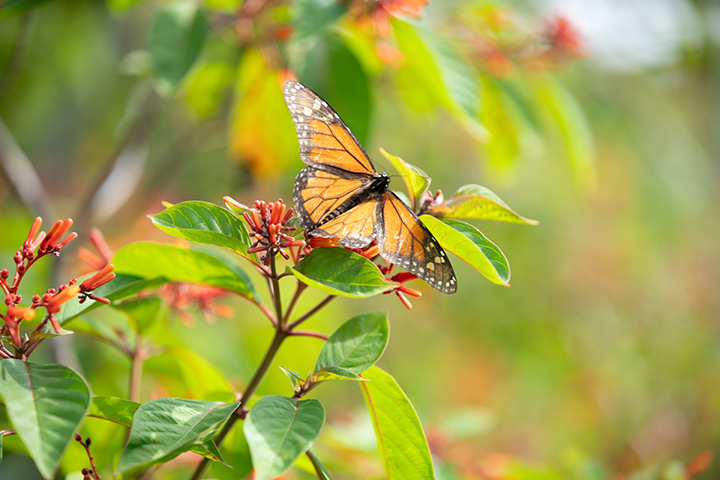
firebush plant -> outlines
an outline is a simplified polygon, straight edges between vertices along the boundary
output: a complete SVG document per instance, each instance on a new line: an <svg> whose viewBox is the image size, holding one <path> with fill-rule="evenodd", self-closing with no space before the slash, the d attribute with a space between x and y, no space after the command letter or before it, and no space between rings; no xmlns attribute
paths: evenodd
<svg viewBox="0 0 720 480"><path fill-rule="evenodd" d="M386 311L359 315L344 322L330 337L304 328L306 322L336 297L359 299L382 294L395 294L406 308L413 308L407 297L420 298L421 292L405 284L418 278L383 262L376 244L357 250L339 247L336 239L307 238L293 212L281 199L274 202L256 201L251 209L226 196L224 207L194 200L170 206L150 219L159 229L180 239L181 244L133 243L117 251L109 264L109 250L96 230L90 235L101 257L83 249L80 256L100 270L79 284L78 279L34 297L27 308L17 290L25 272L42 257L56 255L77 235L73 233L60 240L73 222L59 220L47 234L40 232L41 219L35 221L23 246L15 256L15 276L4 269L0 280L7 304L0 346L0 391L13 430L1 431L2 436L18 435L44 478L54 478L68 445L75 439L86 451L89 464L81 470L85 479L100 479L91 450L91 441L77 431L88 416L125 426L129 430L114 473L123 478L137 478L188 451L203 457L189 469L188 478L201 479L211 461L232 467L221 455L223 441L233 429L247 441L255 480L274 478L286 473L304 455L319 479L332 478L312 449L325 424L325 407L308 394L328 381L353 381L359 384L375 428L379 450L388 478L434 479L433 463L422 427L408 397L390 374L375 366L388 344L390 327ZM177 288L189 288L188 294L208 309L216 295L229 292L244 298L263 313L275 334L250 380L232 403L181 398L157 398L141 404L137 402L143 361L154 353L142 341L147 330L163 316L163 299L177 301ZM443 248L461 258L494 283L507 285L511 273L504 254L475 227L459 219L488 219L527 224L537 223L518 215L490 190L478 185L467 185L445 200L441 192L429 193L429 179L421 170L383 151L405 180L408 198ZM70 321L105 304L126 314L136 338L95 331L132 361L128 398L94 396L85 379L65 365L30 363L28 357L45 338L73 333L63 327ZM293 336L316 337L324 342L313 371L302 377L291 364L279 366L289 379L288 394L257 397L256 392L287 338ZM263 302L248 274L236 262L237 255L267 280L270 304ZM295 312L299 299L309 287L327 295L305 312ZM29 335L20 328L33 319L38 308L45 308L47 315ZM288 300L281 297L280 282L295 282L294 295ZM174 295L168 296L167 286L173 286ZM237 470L238 479L250 473Z"/></svg>

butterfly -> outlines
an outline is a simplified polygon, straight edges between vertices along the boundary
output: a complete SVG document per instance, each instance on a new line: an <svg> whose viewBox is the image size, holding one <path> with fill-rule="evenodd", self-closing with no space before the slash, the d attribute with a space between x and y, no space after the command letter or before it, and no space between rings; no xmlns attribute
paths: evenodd
<svg viewBox="0 0 720 480"><path fill-rule="evenodd" d="M381 257L390 263L401 266L443 293L452 294L457 290L456 277L446 253L413 211L389 188L391 178L385 173L378 173L364 149L333 108L317 94L298 82L286 81L283 86L284 97L295 125L299 144L300 157L307 166L300 171L295 180L293 198L301 225L310 236L330 238L337 237L343 246L351 248L364 248L376 238Z"/></svg>

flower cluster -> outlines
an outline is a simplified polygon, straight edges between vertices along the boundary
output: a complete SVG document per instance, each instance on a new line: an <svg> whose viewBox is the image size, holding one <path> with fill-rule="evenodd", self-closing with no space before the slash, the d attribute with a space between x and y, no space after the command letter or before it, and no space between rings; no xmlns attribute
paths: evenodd
<svg viewBox="0 0 720 480"><path fill-rule="evenodd" d="M15 349L16 355L27 356L42 339L35 335L49 322L57 334L63 330L53 315L60 311L63 304L79 296L82 303L89 298L104 303L110 303L107 299L92 294L91 292L114 278L113 266L108 264L93 276L84 281L79 286L77 279L73 279L66 285L61 285L58 289L50 288L42 295L33 295L31 306L25 307L19 306L24 299L18 292L21 283L27 271L43 256L58 256L63 248L78 236L74 231L65 236L73 223L72 219L59 220L46 232L40 230L42 220L39 216L33 223L25 241L14 257L15 275L10 280L10 272L6 269L0 270L0 287L5 296L6 314L0 314L0 318L4 323L0 329L0 333ZM20 326L23 321L32 321L36 315L36 308L46 308L47 315L30 336L20 336ZM5 357L12 356L0 339L0 356Z"/></svg>
<svg viewBox="0 0 720 480"><path fill-rule="evenodd" d="M478 62L480 67L489 74L499 78L509 77L517 68L540 70L555 68L562 62L582 56L582 42L580 34L570 20L565 17L558 16L547 19L538 27L536 22L528 22L509 9L500 7L487 7L471 22L466 22L465 28L460 30L471 49L472 55Z"/></svg>
<svg viewBox="0 0 720 480"><path fill-rule="evenodd" d="M287 224L293 216L293 208L288 209L281 199L273 203L268 203L261 201L255 201L255 209L250 209L225 196L225 202L242 209L246 210L243 215L252 232L254 241L247 253L260 253L260 259L266 266L270 265L270 258L279 252L286 260L291 256L283 250L286 249L290 250L294 260L298 261L299 248L295 251L290 247L304 247L306 242L293 238L285 232L296 231L297 227Z"/></svg>

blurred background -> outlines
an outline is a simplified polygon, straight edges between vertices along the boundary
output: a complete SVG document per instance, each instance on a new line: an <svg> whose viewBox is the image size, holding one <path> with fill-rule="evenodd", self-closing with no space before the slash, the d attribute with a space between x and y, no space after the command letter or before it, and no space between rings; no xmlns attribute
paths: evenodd
<svg viewBox="0 0 720 480"><path fill-rule="evenodd" d="M114 250L139 239L172 242L145 217L162 209L161 201L206 200L220 205L225 194L249 205L256 199L290 201L294 177L301 168L293 125L282 98L281 81L295 76L330 102L384 170L378 146L423 169L447 196L468 182L490 187L520 214L540 221L538 227L488 222L475 223L508 257L513 273L510 289L494 285L456 258L459 293L447 297L418 282L409 285L424 292L409 311L393 296L331 302L307 327L329 334L355 313L387 309L392 327L390 346L379 364L396 378L420 413L442 479L718 479L720 465L707 465L720 442L720 227L716 221L720 212L720 4L699 0L551 0L519 1L327 0L69 1L4 0L0 12L0 254L8 268L34 217L73 218L82 243L90 227L99 227ZM152 337L163 353L147 361L141 401L162 395L205 399L214 392L241 389L257 365L273 333L260 313L240 300L223 296L216 307L172 313ZM338 382L316 390L330 417L316 452L336 478L382 478L371 426L358 386ZM70 343L36 352L35 362L61 359L83 372L97 395L127 396L128 361L111 347L81 332ZM99 463L110 473L123 435L90 418L82 429L93 438ZM315 338L292 339L276 363L301 373L311 369L322 344ZM34 478L34 468L15 437L5 437L0 478ZM31 279L38 292L78 274L83 268L71 251ZM249 472L241 438L226 445L237 469L212 466L215 478L243 478ZM81 325L122 322L110 309L101 309L69 326L75 331L92 330ZM258 393L290 394L287 379L274 367ZM86 461L81 447L72 445L63 468L74 480ZM152 478L184 478L181 460ZM312 307L324 295L309 293L298 311ZM311 478L296 470L286 478Z"/></svg>

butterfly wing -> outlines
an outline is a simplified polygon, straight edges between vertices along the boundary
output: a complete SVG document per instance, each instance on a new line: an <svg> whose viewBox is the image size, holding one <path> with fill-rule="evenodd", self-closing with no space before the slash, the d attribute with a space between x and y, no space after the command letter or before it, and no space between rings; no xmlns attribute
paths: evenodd
<svg viewBox="0 0 720 480"><path fill-rule="evenodd" d="M297 82L287 81L283 85L284 97L296 128L300 151L300 156L305 164L321 169L329 166L360 175L374 175L375 170L368 156L358 141L336 112L319 96L311 90Z"/></svg>
<svg viewBox="0 0 720 480"><path fill-rule="evenodd" d="M370 177L356 176L349 175L342 171L332 172L306 166L296 177L293 198L301 224L308 234L318 237L340 237L342 245L353 248L361 248L368 245L375 237L376 196L369 195L365 199L362 194L371 182Z"/></svg>
<svg viewBox="0 0 720 480"><path fill-rule="evenodd" d="M399 265L424 280L434 288L446 294L452 294L456 292L457 286L456 278L451 264L445 252L434 237L422 223L414 212L392 192L386 192L380 199L377 210L377 242L380 249L380 255L388 262Z"/></svg>

